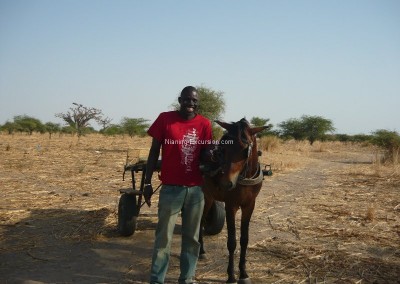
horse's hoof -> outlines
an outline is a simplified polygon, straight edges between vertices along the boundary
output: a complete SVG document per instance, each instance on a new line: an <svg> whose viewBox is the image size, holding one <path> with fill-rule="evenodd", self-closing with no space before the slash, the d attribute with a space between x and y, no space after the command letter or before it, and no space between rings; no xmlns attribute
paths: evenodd
<svg viewBox="0 0 400 284"><path fill-rule="evenodd" d="M236 282L239 284L252 284L252 282L250 278L243 278L245 279L240 279Z"/></svg>
<svg viewBox="0 0 400 284"><path fill-rule="evenodd" d="M198 258L200 260L207 260L207 256L204 252L204 254L200 254Z"/></svg>

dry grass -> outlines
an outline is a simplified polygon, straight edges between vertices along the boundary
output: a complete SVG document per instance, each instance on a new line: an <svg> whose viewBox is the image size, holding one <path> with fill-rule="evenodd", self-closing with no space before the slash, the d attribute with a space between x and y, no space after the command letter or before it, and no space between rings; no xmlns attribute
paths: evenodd
<svg viewBox="0 0 400 284"><path fill-rule="evenodd" d="M104 138L100 135L91 135L79 138L70 136L53 136L51 140L45 135L35 134L31 136L17 134L12 136L2 134L0 138L0 180L2 196L0 210L0 224L2 229L12 226L33 222L37 223L44 219L56 226L58 221L63 220L64 228L58 232L56 227L54 233L57 237L74 239L78 238L85 239L95 238L104 231L104 227L115 226L116 203L119 197L119 188L127 187L127 183L122 181L123 168L127 159L135 161L147 153L151 141L145 138L113 137ZM74 224L79 218L83 221L76 226L68 226L67 222ZM82 213L78 217L74 217L78 211ZM102 220L101 225L96 219Z"/></svg>
<svg viewBox="0 0 400 284"><path fill-rule="evenodd" d="M249 260L253 279L256 283L397 283L400 275L400 193L400 177L398 164L381 164L380 154L374 148L357 144L333 142L316 142L312 146L307 143L290 141L281 142L263 155L263 162L272 164L273 168L284 184L281 195L273 185L266 184L272 191L272 195L264 202L281 206L272 205L255 213L253 220L256 224L253 228L257 234L273 230L269 238L265 238L250 246ZM259 229L258 219L265 219L267 215L269 228ZM324 181L319 175L313 175L313 170L307 170L316 166L321 167ZM307 191L293 194L290 184ZM336 166L324 169L326 162ZM295 174L300 171L304 176ZM293 215L289 212L298 212Z"/></svg>
<svg viewBox="0 0 400 284"><path fill-rule="evenodd" d="M249 246L248 263L249 272L255 283L397 283L400 272L400 176L399 165L380 163L380 154L374 149L358 145L333 142L317 143L271 140L260 142L263 153L261 160L264 164L271 164L275 175L266 178L264 196L260 196L252 221L253 242ZM75 243L106 240L115 237L116 218L119 189L127 187L127 181L122 181L123 167L126 161L133 162L146 157L151 142L149 138L107 137L99 135L90 135L80 138L68 136L54 136L50 140L47 135L11 135L0 134L0 253L26 251L34 259L47 261L46 255L33 254L32 248L46 247L51 240ZM215 244L215 252L222 256L200 266L198 276L201 283L211 283L225 279L226 263L225 233L207 239ZM147 213L155 208L151 209L143 208L142 223L155 217Z"/></svg>

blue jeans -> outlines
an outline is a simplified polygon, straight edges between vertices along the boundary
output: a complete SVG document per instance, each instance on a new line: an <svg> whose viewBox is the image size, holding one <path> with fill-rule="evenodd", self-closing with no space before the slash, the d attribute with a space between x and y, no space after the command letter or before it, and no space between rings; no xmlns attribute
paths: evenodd
<svg viewBox="0 0 400 284"><path fill-rule="evenodd" d="M159 197L158 214L158 223L155 235L155 240L152 259L151 274L150 283L164 283L165 278L169 263L171 243L174 229L179 212L182 212L182 237L180 259L180 270L179 283L192 283L196 268L199 253L200 245L198 241L199 235L200 223L204 206L204 196L200 186L195 186L191 187L181 186L163 185L160 191Z"/></svg>

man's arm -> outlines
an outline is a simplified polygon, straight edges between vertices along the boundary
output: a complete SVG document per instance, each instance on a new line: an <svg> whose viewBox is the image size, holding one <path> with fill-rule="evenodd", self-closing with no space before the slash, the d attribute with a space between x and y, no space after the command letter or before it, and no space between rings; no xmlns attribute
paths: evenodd
<svg viewBox="0 0 400 284"><path fill-rule="evenodd" d="M151 197L153 193L153 189L151 183L152 176L154 171L155 171L160 152L161 144L157 139L153 138L151 147L147 161L145 177L145 181L144 194L145 201L149 207L150 205L151 207Z"/></svg>

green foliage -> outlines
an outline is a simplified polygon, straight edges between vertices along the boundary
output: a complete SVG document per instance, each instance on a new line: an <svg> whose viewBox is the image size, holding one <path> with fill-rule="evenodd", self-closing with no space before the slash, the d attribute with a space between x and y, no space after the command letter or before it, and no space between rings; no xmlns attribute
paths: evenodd
<svg viewBox="0 0 400 284"><path fill-rule="evenodd" d="M224 133L224 129L218 125L214 124L212 127L212 135L214 140L218 140L221 139Z"/></svg>
<svg viewBox="0 0 400 284"><path fill-rule="evenodd" d="M280 132L280 136L285 139L290 139L292 138L296 140L303 140L307 137L305 132L304 131L302 123L299 119L294 119L292 118L278 124L281 130Z"/></svg>
<svg viewBox="0 0 400 284"><path fill-rule="evenodd" d="M266 119L258 117L253 117L250 121L250 123L254 125L256 127L264 126L268 126L268 128L257 134L260 138L261 137L269 135L273 135L270 130L273 126L273 125L268 123L270 119Z"/></svg>
<svg viewBox="0 0 400 284"><path fill-rule="evenodd" d="M302 116L301 120L304 126L304 130L305 130L307 136L307 140L309 140L310 144L312 144L317 140L321 140L321 141L325 140L325 139L327 132L332 132L336 129L333 126L333 125L332 121L319 116Z"/></svg>
<svg viewBox="0 0 400 284"><path fill-rule="evenodd" d="M77 129L76 131L75 127L73 127L69 125L67 126L65 126L61 128L61 133L65 134L69 134L74 135L77 133Z"/></svg>
<svg viewBox="0 0 400 284"><path fill-rule="evenodd" d="M199 104L196 112L207 118L212 122L214 127L214 121L221 118L222 115L225 111L225 101L223 97L223 92L214 90L208 87L204 86L195 86L198 91L199 100ZM180 110L180 106L177 102L172 104L172 107L176 110Z"/></svg>
<svg viewBox="0 0 400 284"><path fill-rule="evenodd" d="M250 123L257 127L259 126L263 126L266 125L269 120L270 119L266 119L258 117L253 117L250 121Z"/></svg>
<svg viewBox="0 0 400 284"><path fill-rule="evenodd" d="M332 140L332 141L349 142L362 143L371 141L372 137L371 135L359 134L354 135L342 134L335 134L333 139Z"/></svg>
<svg viewBox="0 0 400 284"><path fill-rule="evenodd" d="M351 141L351 136L347 134L336 134L334 140L336 140L342 142L347 142Z"/></svg>
<svg viewBox="0 0 400 284"><path fill-rule="evenodd" d="M49 134L50 139L53 133L57 133L61 131L61 129L60 124L56 123L48 122L44 124L45 128L45 129Z"/></svg>
<svg viewBox="0 0 400 284"><path fill-rule="evenodd" d="M103 134L108 136L112 136L119 135L123 134L123 130L121 126L119 125L111 124L113 125L110 125L104 129L100 131Z"/></svg>
<svg viewBox="0 0 400 284"><path fill-rule="evenodd" d="M304 115L299 119L290 119L279 124L279 126L281 129L281 136L284 138L293 138L297 140L302 140L307 139L312 145L317 139L322 141L326 139L327 132L333 132L335 129L331 120L318 116L308 116Z"/></svg>
<svg viewBox="0 0 400 284"><path fill-rule="evenodd" d="M214 123L214 120L220 119L222 115L225 111L225 101L223 97L223 92L214 90L205 86L196 87L198 91L199 100L199 104L197 112L207 118Z"/></svg>
<svg viewBox="0 0 400 284"><path fill-rule="evenodd" d="M352 135L351 137L351 141L354 142L370 142L372 140L372 136L371 135L361 134L355 134L357 135Z"/></svg>
<svg viewBox="0 0 400 284"><path fill-rule="evenodd" d="M210 88L202 85L203 86L195 86L198 91L199 100L199 104L197 109L197 113L207 118L211 121L212 125L212 130L214 139L219 139L223 133L223 129L218 126L214 121L220 119L222 115L225 111L225 102L222 91L217 91ZM172 104L172 107L176 110L180 110L180 106L177 102Z"/></svg>
<svg viewBox="0 0 400 284"><path fill-rule="evenodd" d="M13 122L8 121L3 125L2 125L0 129L2 130L0 131L7 131L9 135L10 134L13 134L16 130L17 132L18 128L17 124Z"/></svg>
<svg viewBox="0 0 400 284"><path fill-rule="evenodd" d="M82 128L80 132L81 134L79 135L85 135L94 133L98 133L97 132L93 127L89 126Z"/></svg>
<svg viewBox="0 0 400 284"><path fill-rule="evenodd" d="M43 133L45 131L45 127L40 120L26 115L20 115L14 117L14 125L15 123L17 131L25 132L31 135L34 131Z"/></svg>
<svg viewBox="0 0 400 284"><path fill-rule="evenodd" d="M381 148L385 151L385 157L384 157L386 161L390 161L396 163L398 163L398 157L400 149L400 137L398 133L394 131L384 130L381 129L374 132L373 133L373 137L371 141L374 145L376 145Z"/></svg>
<svg viewBox="0 0 400 284"><path fill-rule="evenodd" d="M146 131L149 127L148 120L143 118L132 118L124 117L121 122L121 126L122 128L124 133L126 133L131 137L138 135L140 136L144 136L146 135Z"/></svg>
<svg viewBox="0 0 400 284"><path fill-rule="evenodd" d="M201 85L203 86L195 86L198 91L199 100L199 104L197 109L197 113L207 118L211 121L212 126L213 138L218 140L223 134L223 129L218 126L214 121L220 119L222 115L225 111L225 101L223 96L223 92L214 90L208 87ZM178 102L172 104L173 109L178 110L181 108Z"/></svg>

